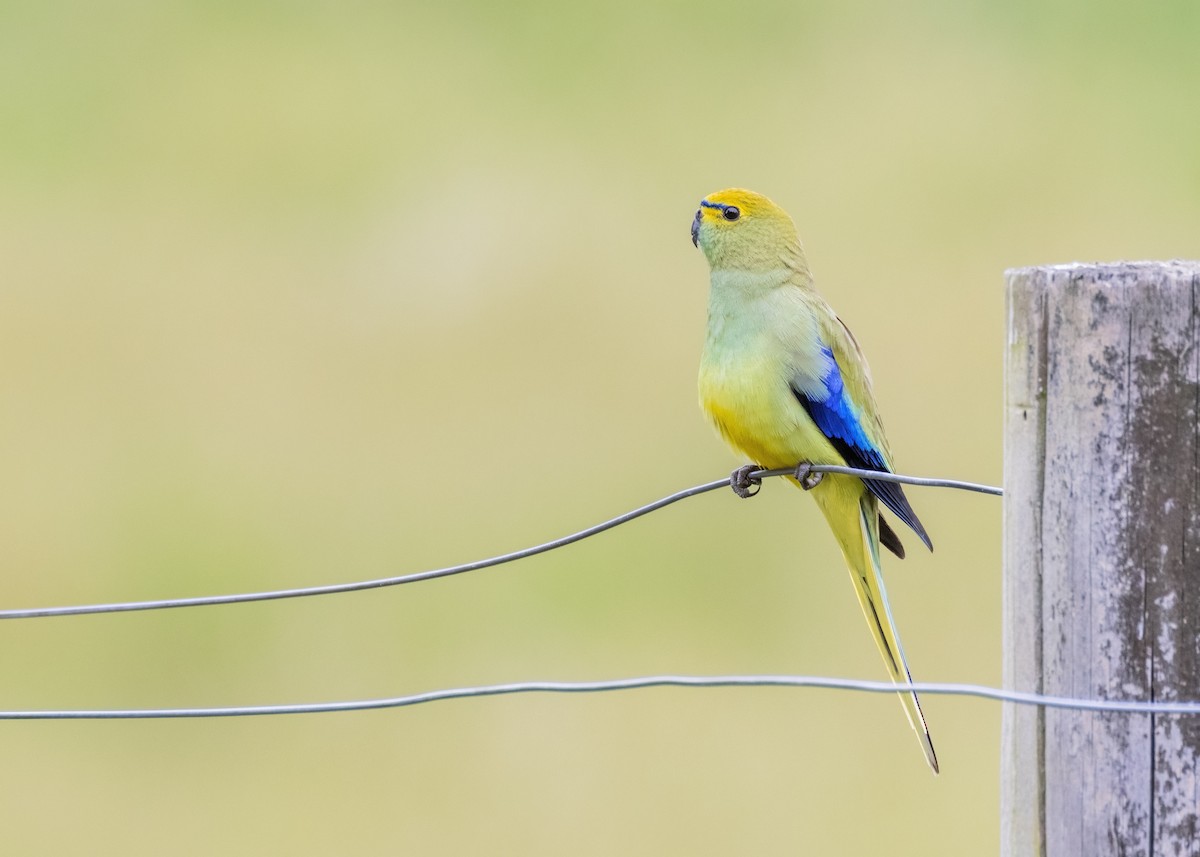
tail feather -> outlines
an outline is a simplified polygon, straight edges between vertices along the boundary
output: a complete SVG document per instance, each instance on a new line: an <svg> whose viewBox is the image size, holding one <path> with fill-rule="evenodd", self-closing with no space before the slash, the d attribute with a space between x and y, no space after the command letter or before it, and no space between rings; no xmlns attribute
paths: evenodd
<svg viewBox="0 0 1200 857"><path fill-rule="evenodd" d="M858 514L861 536L861 549L857 551L848 550L848 545L842 545L860 604L892 680L900 684L911 683L911 677L891 612L881 572L879 549L878 514L874 498L864 493L859 500ZM902 693L899 697L908 719L918 738L927 761L934 773L938 773L939 767L926 722L916 693Z"/></svg>

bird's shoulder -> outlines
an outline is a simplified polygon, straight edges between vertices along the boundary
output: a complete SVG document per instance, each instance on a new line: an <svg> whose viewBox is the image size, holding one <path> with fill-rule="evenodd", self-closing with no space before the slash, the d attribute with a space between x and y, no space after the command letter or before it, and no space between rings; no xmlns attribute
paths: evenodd
<svg viewBox="0 0 1200 857"><path fill-rule="evenodd" d="M864 429L887 458L887 446L875 399L870 368L858 341L850 329L826 301L817 296L817 303L813 313L822 350L828 360L822 368L826 372L837 372L838 384L831 384L829 378L822 378L825 389L836 386L862 422Z"/></svg>

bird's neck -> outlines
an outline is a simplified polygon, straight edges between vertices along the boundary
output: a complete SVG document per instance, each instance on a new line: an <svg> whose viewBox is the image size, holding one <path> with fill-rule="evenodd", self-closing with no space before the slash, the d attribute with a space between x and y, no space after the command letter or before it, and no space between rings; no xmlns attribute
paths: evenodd
<svg viewBox="0 0 1200 857"><path fill-rule="evenodd" d="M715 268L711 271L709 302L709 313L725 316L751 311L771 300L773 295L795 289L807 292L813 289L812 279L806 267L799 268L790 264L781 264L778 268L766 269Z"/></svg>
<svg viewBox="0 0 1200 857"><path fill-rule="evenodd" d="M731 344L741 347L760 338L770 326L769 320L777 311L777 304L794 285L795 272L786 268L768 271L752 271L733 269L712 270L708 306L708 346L712 348Z"/></svg>

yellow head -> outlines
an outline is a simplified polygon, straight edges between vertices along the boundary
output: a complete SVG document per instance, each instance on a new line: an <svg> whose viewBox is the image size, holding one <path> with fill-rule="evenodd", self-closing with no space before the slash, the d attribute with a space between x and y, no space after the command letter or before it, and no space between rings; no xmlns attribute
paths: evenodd
<svg viewBox="0 0 1200 857"><path fill-rule="evenodd" d="M765 196L748 190L733 188L712 193L703 199L693 221L691 232L693 243L702 249L712 269L773 270L791 262L803 260L803 254L793 221L786 212Z"/></svg>

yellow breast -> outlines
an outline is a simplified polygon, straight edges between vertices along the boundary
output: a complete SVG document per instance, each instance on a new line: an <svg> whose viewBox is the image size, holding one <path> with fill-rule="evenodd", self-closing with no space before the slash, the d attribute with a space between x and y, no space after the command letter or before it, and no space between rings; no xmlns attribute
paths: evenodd
<svg viewBox="0 0 1200 857"><path fill-rule="evenodd" d="M763 359L744 359L721 363L708 360L702 361L699 384L701 406L727 443L754 462L768 468L790 467L802 460L840 461L840 457L812 422L793 394L777 363Z"/></svg>

